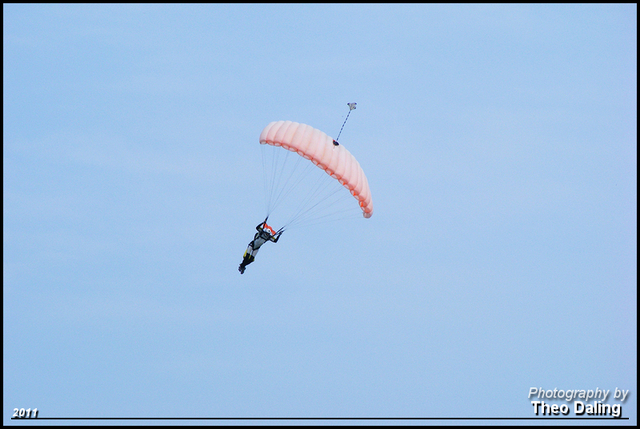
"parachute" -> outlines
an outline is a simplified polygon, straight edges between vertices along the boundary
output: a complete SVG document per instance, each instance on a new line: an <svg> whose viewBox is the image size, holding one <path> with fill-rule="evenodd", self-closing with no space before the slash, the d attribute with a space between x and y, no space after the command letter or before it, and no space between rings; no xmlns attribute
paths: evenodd
<svg viewBox="0 0 640 429"><path fill-rule="evenodd" d="M295 200L309 200L297 213L307 213L327 199L344 186L357 201L362 214L366 218L370 218L373 213L373 205L367 177L356 158L343 146L323 132L308 125L290 121L275 121L267 125L260 134L259 141L264 148L270 146L276 151L271 157L271 170L265 167L265 156L263 150L263 166L265 170L265 180L270 185L265 184L265 192L270 195L275 193L277 198L288 193L300 183L306 181L306 177L292 178L301 161L308 160L312 162L311 166L315 165L326 173L321 175L328 178L330 183L321 185L329 187L336 183L338 189L323 197L316 196L317 189L308 191ZM297 154L296 159L288 163L295 163L290 173L284 173L282 169L291 152ZM355 103L349 103L350 111L355 108ZM271 209L268 202L267 215L270 216ZM289 151L283 156L282 149ZM281 162L280 157L285 157Z"/></svg>

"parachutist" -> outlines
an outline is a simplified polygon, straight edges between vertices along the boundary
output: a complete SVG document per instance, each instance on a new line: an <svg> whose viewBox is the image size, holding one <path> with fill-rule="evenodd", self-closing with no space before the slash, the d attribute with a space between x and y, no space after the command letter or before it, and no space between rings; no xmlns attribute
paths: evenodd
<svg viewBox="0 0 640 429"><path fill-rule="evenodd" d="M276 243L279 239L283 231L282 229L277 232L272 229L266 222L268 218L268 216L264 221L256 226L257 233L255 235L253 240L249 244L243 256L243 259L238 269L242 275L243 274L247 266L255 260L255 256L260 248L265 242L270 241Z"/></svg>

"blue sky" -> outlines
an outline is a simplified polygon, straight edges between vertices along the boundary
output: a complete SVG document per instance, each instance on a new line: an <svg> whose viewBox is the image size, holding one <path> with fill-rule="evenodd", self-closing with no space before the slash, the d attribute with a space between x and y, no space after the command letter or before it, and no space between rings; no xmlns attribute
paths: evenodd
<svg viewBox="0 0 640 429"><path fill-rule="evenodd" d="M529 388L630 390L622 414L637 424L637 5L6 5L3 11L3 422L7 425L14 408L38 408L41 417L305 417L533 417ZM270 121L289 120L306 123L335 137L348 111L347 102L358 102L340 138L366 171L374 202L374 216L292 229L276 244L267 243L242 277L236 268L265 211L259 134Z"/></svg>

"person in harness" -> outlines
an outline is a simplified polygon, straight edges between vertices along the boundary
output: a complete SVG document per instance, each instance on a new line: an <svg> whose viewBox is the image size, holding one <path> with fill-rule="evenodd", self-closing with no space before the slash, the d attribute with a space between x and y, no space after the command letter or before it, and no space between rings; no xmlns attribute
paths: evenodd
<svg viewBox="0 0 640 429"><path fill-rule="evenodd" d="M276 243L279 239L283 231L282 229L277 232L272 229L267 223L268 216L265 220L256 227L257 232L254 237L254 238L249 244L243 256L243 259L238 269L242 275L243 274L247 266L255 260L255 256L262 245L268 241Z"/></svg>

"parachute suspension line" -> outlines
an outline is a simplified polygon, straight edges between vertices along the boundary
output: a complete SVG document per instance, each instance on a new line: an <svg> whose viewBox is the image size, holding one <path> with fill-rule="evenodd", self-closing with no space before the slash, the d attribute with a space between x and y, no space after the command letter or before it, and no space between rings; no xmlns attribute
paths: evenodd
<svg viewBox="0 0 640 429"><path fill-rule="evenodd" d="M286 225L287 228L296 227L303 225L307 226L348 219L355 219L361 217L361 212L359 208L351 205L346 208L340 208L339 202L349 200L353 198L351 194L346 192L339 186L330 193L314 204L310 207L299 213L290 221ZM327 207L339 207L336 209L327 211ZM323 203L328 200L330 201L326 204Z"/></svg>
<svg viewBox="0 0 640 429"><path fill-rule="evenodd" d="M269 194L269 182L268 178L269 176L268 171L265 160L266 157L264 145L261 145L261 155L263 171L263 197L265 202L265 206L266 216L268 217L270 213L270 206L267 195Z"/></svg>
<svg viewBox="0 0 640 429"><path fill-rule="evenodd" d="M289 150L282 158L281 154L282 150L272 150L275 148L271 147L265 149L271 153L271 157L270 182L268 186L268 208L267 215L270 215L277 205L278 201L278 194L283 173L289 157Z"/></svg>
<svg viewBox="0 0 640 429"><path fill-rule="evenodd" d="M284 171L290 152L287 150L281 165L282 166L276 165L277 169L279 172L277 180L274 184L272 197L272 199L274 195L275 197L272 204L274 209L276 207L278 199L278 194L279 196L278 190L281 189L280 185ZM275 151L279 153L282 151Z"/></svg>
<svg viewBox="0 0 640 429"><path fill-rule="evenodd" d="M355 109L357 103L347 103L350 109L346 117L338 134L338 135L335 140L338 142L339 142L339 138L342 131L346 123L351 112L351 111Z"/></svg>
<svg viewBox="0 0 640 429"><path fill-rule="evenodd" d="M271 180L273 169L273 155L265 153L264 146L262 146L261 149L262 154L264 186L264 195L263 197L265 202L266 216L269 216L271 212L270 202L271 184ZM271 155L268 160L268 155Z"/></svg>
<svg viewBox="0 0 640 429"><path fill-rule="evenodd" d="M297 157L295 164L286 181L282 186L274 204L274 210L280 202L285 200L305 179L308 175L309 170L316 167L311 163L305 163L305 167L300 171L298 173L298 167L304 159L303 157ZM294 179L290 185L289 183L293 177Z"/></svg>
<svg viewBox="0 0 640 429"><path fill-rule="evenodd" d="M323 191L332 185L332 181L326 173L319 170L314 171L317 175L314 183L305 197L301 199L298 205L298 209L292 217L286 224L288 225L298 218L310 209L309 204L313 201L318 200L320 195L322 195ZM323 198L321 201L327 198Z"/></svg>
<svg viewBox="0 0 640 429"><path fill-rule="evenodd" d="M341 210L323 214L329 207L334 207L338 202L353 198L349 191L348 193L339 182L332 180L325 172L319 171L321 173L314 188L300 204L298 210L293 216L285 225L287 228L294 225L307 224L315 220L332 216L336 214L340 214ZM351 212L353 215L359 213L360 209L350 208L341 212Z"/></svg>
<svg viewBox="0 0 640 429"><path fill-rule="evenodd" d="M316 168L315 164L306 161L303 157L296 154L289 154L287 149L287 155L281 155L282 148L269 145L262 145L262 149L264 174L265 198L267 205L267 215L270 215L282 202L286 201L288 196L295 191L298 186L306 180L310 176L310 171ZM266 158L271 158L270 167L267 164ZM283 157L282 163L279 161ZM295 162L290 158L295 158ZM300 167L303 163L305 167Z"/></svg>
<svg viewBox="0 0 640 429"><path fill-rule="evenodd" d="M265 196L267 208L267 212L266 215L269 216L273 209L273 195L275 191L277 174L279 170L278 167L280 163L279 158L280 151L271 151L267 150L268 154L265 156L265 145L262 145L263 163L263 168L265 168L264 174L265 178ZM265 158L270 158L266 161L265 163Z"/></svg>
<svg viewBox="0 0 640 429"><path fill-rule="evenodd" d="M308 226L324 224L325 223L341 221L349 219L361 219L361 211L351 208L345 209L337 210L333 212L313 217L306 218L304 220L287 225L287 228L302 226Z"/></svg>

